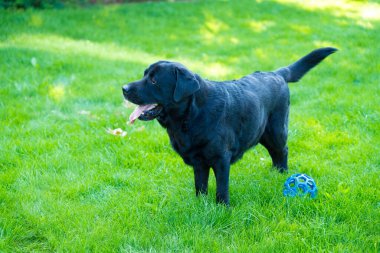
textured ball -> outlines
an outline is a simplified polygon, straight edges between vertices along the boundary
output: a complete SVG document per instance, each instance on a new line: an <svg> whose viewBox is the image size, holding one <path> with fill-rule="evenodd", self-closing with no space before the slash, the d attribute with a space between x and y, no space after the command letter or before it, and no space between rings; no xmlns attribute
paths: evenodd
<svg viewBox="0 0 380 253"><path fill-rule="evenodd" d="M309 176L305 174L294 174L288 178L284 184L284 188L283 192L284 196L288 196L292 197L299 196L304 196L309 195L312 197L310 198L315 198L317 194L317 187L315 181Z"/></svg>

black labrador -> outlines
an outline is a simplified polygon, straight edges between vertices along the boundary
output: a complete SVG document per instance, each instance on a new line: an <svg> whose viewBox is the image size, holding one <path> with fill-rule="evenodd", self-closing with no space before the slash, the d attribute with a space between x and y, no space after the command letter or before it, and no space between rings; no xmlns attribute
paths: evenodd
<svg viewBox="0 0 380 253"><path fill-rule="evenodd" d="M218 203L229 205L229 179L230 165L242 157L245 151L259 143L267 149L272 159L273 164L281 173L288 170L287 160L288 156L287 139L288 129L289 95L288 82L297 82L303 75L329 55L335 52L336 48L321 48L312 52L291 65L272 72L255 72L238 80L218 82L203 79L178 62L160 61L151 65L145 70L143 78L138 81L130 83L122 88L125 99L135 104L139 105L129 118L132 124L136 119L145 120L157 119L162 126L167 129L171 144L174 149L183 159L185 163L192 166L194 171L196 195L207 194L210 167L214 170L217 186L216 199Z"/></svg>

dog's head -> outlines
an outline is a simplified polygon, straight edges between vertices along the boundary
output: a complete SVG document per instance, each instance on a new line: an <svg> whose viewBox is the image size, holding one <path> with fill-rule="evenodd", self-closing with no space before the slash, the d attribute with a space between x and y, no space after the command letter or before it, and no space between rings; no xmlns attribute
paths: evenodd
<svg viewBox="0 0 380 253"><path fill-rule="evenodd" d="M142 79L128 84L122 88L125 99L139 106L134 111L130 117L130 122L133 123L138 118L141 120L151 120L159 116L163 109L183 102L200 89L200 85L195 75L184 66L182 64L168 61L160 61L151 65L144 71L144 75Z"/></svg>

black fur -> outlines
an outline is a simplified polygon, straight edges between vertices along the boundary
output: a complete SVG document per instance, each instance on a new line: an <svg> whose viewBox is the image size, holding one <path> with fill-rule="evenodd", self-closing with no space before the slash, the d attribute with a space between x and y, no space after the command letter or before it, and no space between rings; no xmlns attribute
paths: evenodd
<svg viewBox="0 0 380 253"><path fill-rule="evenodd" d="M273 165L281 172L285 172L289 169L287 163L288 153L287 142L289 103L289 90L286 82L296 82L308 71L330 54L337 50L333 48L322 48L312 52L290 66L271 72L256 72L237 80L218 82L206 80L195 74L179 63L163 61L152 64L144 73L144 77L140 80L129 84L123 87L123 92L126 99L136 104L159 104L162 108L157 118L159 122L167 131L173 148L183 159L185 163L192 166L194 171L196 195L207 194L209 173L211 167L216 177L217 187L216 199L218 203L229 205L229 179L230 165L242 157L245 151L259 143L267 149L273 161Z"/></svg>

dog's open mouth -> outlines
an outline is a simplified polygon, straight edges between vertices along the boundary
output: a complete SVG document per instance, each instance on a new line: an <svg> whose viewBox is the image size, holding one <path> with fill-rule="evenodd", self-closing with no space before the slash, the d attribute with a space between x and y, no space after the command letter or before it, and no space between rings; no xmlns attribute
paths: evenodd
<svg viewBox="0 0 380 253"><path fill-rule="evenodd" d="M132 124L134 123L136 119L141 119L139 120L147 121L155 119L161 112L162 110L162 106L155 104L148 104L146 105L141 105L137 106L130 116L129 119L129 123Z"/></svg>

